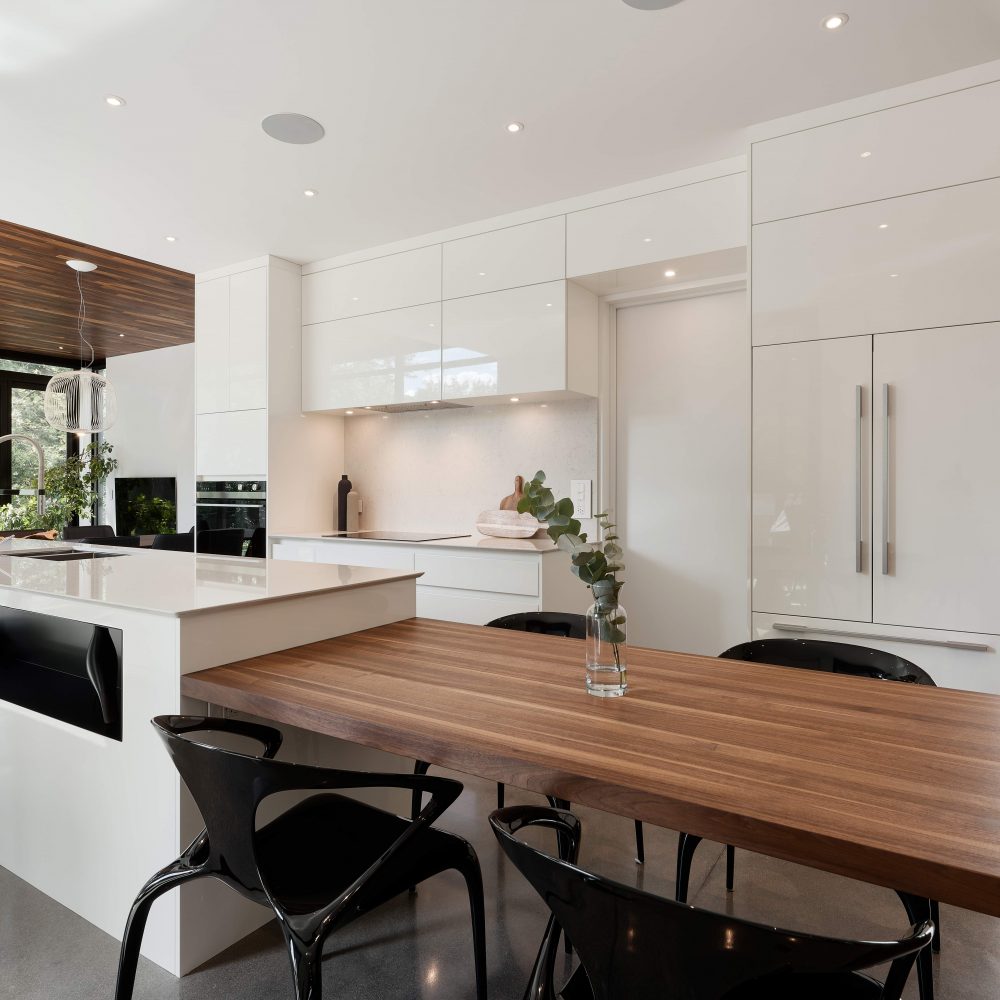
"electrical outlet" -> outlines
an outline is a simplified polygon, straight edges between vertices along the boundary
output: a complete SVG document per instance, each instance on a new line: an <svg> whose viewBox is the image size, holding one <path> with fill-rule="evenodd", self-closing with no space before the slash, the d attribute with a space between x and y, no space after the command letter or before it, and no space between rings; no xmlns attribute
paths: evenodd
<svg viewBox="0 0 1000 1000"><path fill-rule="evenodd" d="M592 480L573 480L570 484L570 497L574 506L573 516L577 519L591 518L592 514Z"/></svg>

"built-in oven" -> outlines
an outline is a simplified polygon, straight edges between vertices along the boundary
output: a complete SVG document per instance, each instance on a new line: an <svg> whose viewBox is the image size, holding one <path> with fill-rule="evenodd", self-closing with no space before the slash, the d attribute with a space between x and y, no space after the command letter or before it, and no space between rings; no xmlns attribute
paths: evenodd
<svg viewBox="0 0 1000 1000"><path fill-rule="evenodd" d="M255 530L259 528L266 528L266 481L258 480L226 481L199 479L196 484L196 522L198 531L221 529L242 528L247 540L251 539Z"/></svg>

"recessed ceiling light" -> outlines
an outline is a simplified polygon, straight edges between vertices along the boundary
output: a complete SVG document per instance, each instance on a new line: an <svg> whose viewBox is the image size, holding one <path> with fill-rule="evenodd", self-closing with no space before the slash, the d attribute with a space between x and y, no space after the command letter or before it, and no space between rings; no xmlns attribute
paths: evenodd
<svg viewBox="0 0 1000 1000"><path fill-rule="evenodd" d="M176 237L172 235L168 235L164 237L166 241L171 243L176 242Z"/></svg>
<svg viewBox="0 0 1000 1000"><path fill-rule="evenodd" d="M650 243L653 241L651 237L646 237L641 240L645 243Z"/></svg>
<svg viewBox="0 0 1000 1000"><path fill-rule="evenodd" d="M547 404L543 403L539 405L542 408L547 408Z"/></svg>
<svg viewBox="0 0 1000 1000"><path fill-rule="evenodd" d="M121 337L119 338L124 338L125 335L122 333L118 335Z"/></svg>
<svg viewBox="0 0 1000 1000"><path fill-rule="evenodd" d="M890 278L898 278L900 274L896 273L892 273L888 276L890 276Z"/></svg>
<svg viewBox="0 0 1000 1000"><path fill-rule="evenodd" d="M441 401L437 400L432 400L431 403L431 405L436 405Z"/></svg>
<svg viewBox="0 0 1000 1000"><path fill-rule="evenodd" d="M846 24L849 20L849 16L845 13L840 12L825 17L822 22L823 27L829 30L835 30L840 28Z"/></svg>
<svg viewBox="0 0 1000 1000"><path fill-rule="evenodd" d="M546 303L546 307L552 307L553 304L551 302L547 302L549 303Z"/></svg>
<svg viewBox="0 0 1000 1000"><path fill-rule="evenodd" d="M872 153L869 151L864 151L860 154L861 158L867 158L871 157Z"/></svg>
<svg viewBox="0 0 1000 1000"><path fill-rule="evenodd" d="M518 133L524 130L525 127L523 123L518 121L513 121L507 124L506 129L509 133Z"/></svg>
<svg viewBox="0 0 1000 1000"><path fill-rule="evenodd" d="M295 144L308 144L316 142L323 138L325 134L325 129L320 123L304 115L296 113L279 113L265 117L260 124L264 132L271 137L281 142Z"/></svg>
<svg viewBox="0 0 1000 1000"><path fill-rule="evenodd" d="M486 276L486 272L479 272L479 276Z"/></svg>
<svg viewBox="0 0 1000 1000"><path fill-rule="evenodd" d="M881 223L883 224L879 224L878 228L881 229L887 229L889 224L885 223Z"/></svg>
<svg viewBox="0 0 1000 1000"><path fill-rule="evenodd" d="M303 192L304 196L308 198L312 198L316 196L317 191L313 189L305 189Z"/></svg>
<svg viewBox="0 0 1000 1000"><path fill-rule="evenodd" d="M347 415L353 415L354 413L354 411L349 409L345 411L346 416Z"/></svg>
<svg viewBox="0 0 1000 1000"><path fill-rule="evenodd" d="M114 95L108 95L104 98L107 105L114 107L121 107L126 105L126 100L120 96Z"/></svg>
<svg viewBox="0 0 1000 1000"><path fill-rule="evenodd" d="M359 297L355 296L356 297L352 297L352 301L356 301L355 302L359 301Z"/></svg>
<svg viewBox="0 0 1000 1000"><path fill-rule="evenodd" d="M664 276L668 278L672 278L676 276L677 272L673 269L669 269L664 271Z"/></svg>
<svg viewBox="0 0 1000 1000"><path fill-rule="evenodd" d="M516 397L510 397L510 402L515 403L519 402L519 397L514 396Z"/></svg>

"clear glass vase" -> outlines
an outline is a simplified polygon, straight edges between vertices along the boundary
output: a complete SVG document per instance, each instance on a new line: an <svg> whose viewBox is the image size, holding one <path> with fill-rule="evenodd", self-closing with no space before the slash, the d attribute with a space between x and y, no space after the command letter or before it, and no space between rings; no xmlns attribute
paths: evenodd
<svg viewBox="0 0 1000 1000"><path fill-rule="evenodd" d="M624 606L617 601L617 593L595 593L595 601L588 610L586 618L586 682L588 694L600 697L618 697L624 695L628 688L627 673L627 616Z"/></svg>

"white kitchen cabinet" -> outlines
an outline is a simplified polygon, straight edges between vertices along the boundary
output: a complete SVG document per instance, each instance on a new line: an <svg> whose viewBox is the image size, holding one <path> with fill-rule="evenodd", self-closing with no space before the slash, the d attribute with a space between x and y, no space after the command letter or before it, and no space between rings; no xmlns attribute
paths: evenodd
<svg viewBox="0 0 1000 1000"><path fill-rule="evenodd" d="M359 407L441 399L441 303L434 303L307 326L302 330L302 407L305 412L330 411Z"/></svg>
<svg viewBox="0 0 1000 1000"><path fill-rule="evenodd" d="M752 639L797 638L849 643L867 646L897 655L915 664L927 672L938 686L1000 695L1000 653L994 638L975 633L965 633L924 628L907 628L868 623L796 617L788 615L754 614L752 618ZM880 683L859 679L859 683Z"/></svg>
<svg viewBox="0 0 1000 1000"><path fill-rule="evenodd" d="M443 245L443 298L448 299L557 280L565 277L566 220L564 216L555 217L448 242Z"/></svg>
<svg viewBox="0 0 1000 1000"><path fill-rule="evenodd" d="M368 567L414 571L414 551L405 545L386 545L376 546L364 543L338 539L335 544L315 543L311 546L314 554L312 561L322 563L356 565ZM279 544L297 544L283 541Z"/></svg>
<svg viewBox="0 0 1000 1000"><path fill-rule="evenodd" d="M1000 178L754 226L752 240L752 340L757 345L984 322L1000 320L1000 225Z"/></svg>
<svg viewBox="0 0 1000 1000"><path fill-rule="evenodd" d="M751 158L753 223L758 223L1000 176L1000 131L994 125L1000 118L1000 82L994 82L754 143Z"/></svg>
<svg viewBox="0 0 1000 1000"><path fill-rule="evenodd" d="M248 478L265 479L267 474L267 409L256 409L202 414L197 415L196 433L197 441L197 475L207 478Z"/></svg>
<svg viewBox="0 0 1000 1000"><path fill-rule="evenodd" d="M444 301L442 317L443 399L463 401L505 401L511 396L597 394L597 306L594 294L572 283L560 281Z"/></svg>
<svg viewBox="0 0 1000 1000"><path fill-rule="evenodd" d="M874 618L876 622L960 631L1000 634L1000 604L997 599L997 570L1000 562L1000 465L995 458L997 430L1000 425L1000 323L898 333L874 337L874 384L876 397L874 447L874 509L875 513ZM888 420L883 408L888 386Z"/></svg>
<svg viewBox="0 0 1000 1000"><path fill-rule="evenodd" d="M307 274L302 277L302 322L307 325L438 301L441 297L441 244L430 246Z"/></svg>
<svg viewBox="0 0 1000 1000"><path fill-rule="evenodd" d="M223 411L229 409L229 276L224 276L195 284L195 352L196 412L202 413Z"/></svg>
<svg viewBox="0 0 1000 1000"><path fill-rule="evenodd" d="M753 567L753 610L808 616L871 621L870 530L870 470L872 348L869 336L755 348L753 352L752 551Z"/></svg>
<svg viewBox="0 0 1000 1000"><path fill-rule="evenodd" d="M567 216L566 249L566 273L569 278L746 245L747 185L745 172L729 175L571 213Z"/></svg>
<svg viewBox="0 0 1000 1000"><path fill-rule="evenodd" d="M268 272L265 267L232 274L229 279L229 329L228 352L229 410L259 409L267 406L268 292Z"/></svg>
<svg viewBox="0 0 1000 1000"><path fill-rule="evenodd" d="M416 592L416 616L483 626L493 620L507 615L540 610L538 597L527 597L507 594L421 586L417 585Z"/></svg>

